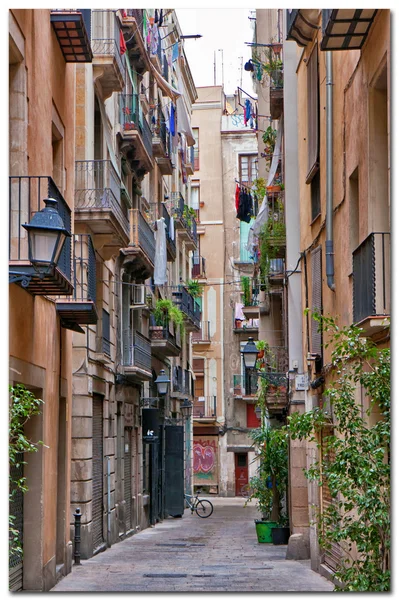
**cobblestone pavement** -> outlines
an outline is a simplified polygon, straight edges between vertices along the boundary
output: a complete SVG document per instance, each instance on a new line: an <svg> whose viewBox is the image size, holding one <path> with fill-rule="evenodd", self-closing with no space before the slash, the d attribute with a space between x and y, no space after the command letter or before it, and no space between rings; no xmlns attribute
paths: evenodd
<svg viewBox="0 0 399 600"><path fill-rule="evenodd" d="M239 498L212 498L214 513L208 519L202 519L186 510L181 520L170 518L123 541L77 566L51 590L57 592L208 592L321 592L332 591L334 585L310 569L310 561L285 561L286 546L276 546L257 542L254 520L259 515L253 506L243 507L244 501Z"/></svg>

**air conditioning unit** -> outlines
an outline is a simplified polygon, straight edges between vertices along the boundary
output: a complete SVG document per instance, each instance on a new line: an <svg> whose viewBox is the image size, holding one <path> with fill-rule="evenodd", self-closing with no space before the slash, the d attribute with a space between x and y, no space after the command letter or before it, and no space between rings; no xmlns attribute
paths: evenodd
<svg viewBox="0 0 399 600"><path fill-rule="evenodd" d="M140 306L141 306L145 305L146 297L145 285L143 284L136 284L132 286L132 303L131 307Z"/></svg>

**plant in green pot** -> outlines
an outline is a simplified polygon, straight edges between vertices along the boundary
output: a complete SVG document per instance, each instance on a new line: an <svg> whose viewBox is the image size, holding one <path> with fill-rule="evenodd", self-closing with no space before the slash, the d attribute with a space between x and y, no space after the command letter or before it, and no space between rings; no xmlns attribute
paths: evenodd
<svg viewBox="0 0 399 600"><path fill-rule="evenodd" d="M279 530L286 522L286 515L283 511L283 501L286 495L288 479L288 443L287 432L282 429L275 428L265 425L265 407L261 398L260 402L261 414L261 428L251 431L251 436L258 451L260 462L256 476L251 478L250 485L252 492L247 502L256 499L258 507L262 515L262 519L255 520L259 543L272 542L274 537L278 540L278 533L273 535L273 530ZM274 543L282 543L277 541Z"/></svg>

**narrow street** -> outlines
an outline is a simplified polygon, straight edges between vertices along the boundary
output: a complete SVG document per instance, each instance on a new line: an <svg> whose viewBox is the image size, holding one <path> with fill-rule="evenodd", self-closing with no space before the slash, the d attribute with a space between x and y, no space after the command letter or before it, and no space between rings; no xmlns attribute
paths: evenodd
<svg viewBox="0 0 399 600"><path fill-rule="evenodd" d="M254 520L259 515L253 506L243 507L244 501L240 498L212 498L214 513L208 519L202 519L186 510L182 519L168 519L129 538L77 566L50 591L59 592L183 592L187 591L222 592L319 592L332 591L334 585L310 569L310 561L285 561L286 547L257 543Z"/></svg>

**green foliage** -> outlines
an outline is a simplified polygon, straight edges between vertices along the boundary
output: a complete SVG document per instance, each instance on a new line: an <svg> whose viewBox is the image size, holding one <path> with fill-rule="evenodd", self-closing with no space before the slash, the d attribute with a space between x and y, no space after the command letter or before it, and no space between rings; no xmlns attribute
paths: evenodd
<svg viewBox="0 0 399 600"><path fill-rule="evenodd" d="M185 284L185 286L190 294L193 298L198 298L202 297L204 289L204 286L197 281L199 280L188 280Z"/></svg>
<svg viewBox="0 0 399 600"><path fill-rule="evenodd" d="M390 585L390 349L378 349L373 342L362 336L362 330L354 326L339 328L334 319L314 314L313 318L319 321L319 327L329 337L325 347L331 347L331 368L334 379L324 394L333 408L333 422L323 407L303 414L295 413L289 418L288 431L292 439L305 439L315 442L319 450L319 459L305 473L308 478L328 487L334 502L317 515L317 523L321 548L329 548L334 543L339 543L344 555L336 575L340 583L338 590L346 591L389 591ZM360 385L364 391L363 396L369 399L370 405L365 411L357 401L355 391ZM321 440L322 434L324 448L321 454Z"/></svg>
<svg viewBox="0 0 399 600"><path fill-rule="evenodd" d="M169 321L172 321L175 325L175 326L180 328L182 334L184 330L184 316L182 312L171 300L166 298L167 299L157 299L155 306L154 315L155 321L158 326L162 326L166 327Z"/></svg>
<svg viewBox="0 0 399 600"><path fill-rule="evenodd" d="M251 304L251 282L250 277L246 276L242 276L241 279L241 289L243 293L244 297L243 300L244 306L250 306Z"/></svg>
<svg viewBox="0 0 399 600"><path fill-rule="evenodd" d="M287 489L288 479L288 439L287 432L283 429L272 428L267 426L262 425L261 428L253 430L250 434L254 442L255 447L258 451L260 459L260 464L257 475L250 479L250 487L252 492L248 500L256 499L258 507L264 517L282 524L286 522L286 517L282 515L282 510L281 502Z"/></svg>
<svg viewBox="0 0 399 600"><path fill-rule="evenodd" d="M12 502L18 490L24 493L28 490L25 477L19 478L13 478L11 474L11 467L18 467L22 464L27 464L25 460L21 459L25 453L37 452L42 441L34 442L25 436L24 430L24 426L31 417L40 414L41 408L43 401L37 398L21 384L17 384L14 386L9 386L10 399L9 408L9 464L10 468L9 481L9 501ZM22 554L22 548L19 531L14 527L15 523L15 517L9 514L9 551L10 555Z"/></svg>

